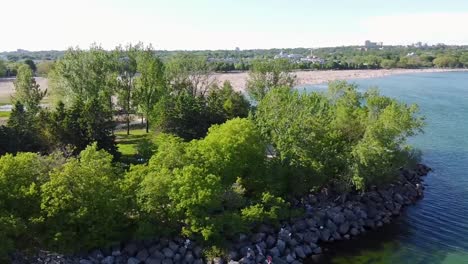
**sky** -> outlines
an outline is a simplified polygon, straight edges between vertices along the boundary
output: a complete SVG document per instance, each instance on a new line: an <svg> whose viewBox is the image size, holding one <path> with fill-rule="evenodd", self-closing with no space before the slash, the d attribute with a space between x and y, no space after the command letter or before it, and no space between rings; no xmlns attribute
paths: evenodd
<svg viewBox="0 0 468 264"><path fill-rule="evenodd" d="M280 48L304 47L309 48L351 45L362 45L365 40L381 41L386 45L404 45L419 42L434 44L440 43L461 45L468 44L468 0L307 0L141 0L0 0L0 51L9 51L19 49L34 50L63 50L70 47L88 48L93 42L107 49L111 49L120 44L135 43L141 41L157 49L176 50L233 49Z"/></svg>

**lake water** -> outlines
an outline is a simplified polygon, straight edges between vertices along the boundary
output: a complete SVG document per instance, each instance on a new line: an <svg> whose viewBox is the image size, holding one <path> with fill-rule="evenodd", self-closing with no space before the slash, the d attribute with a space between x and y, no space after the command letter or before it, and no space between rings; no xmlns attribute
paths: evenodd
<svg viewBox="0 0 468 264"><path fill-rule="evenodd" d="M410 142L423 152L423 162L433 168L434 172L428 175L425 180L425 197L415 205L407 208L404 214L393 223L375 232L371 232L364 236L352 241L341 242L328 250L326 263L349 264L399 263L434 264L461 264L468 263L468 72L450 72L448 73L426 73L398 75L372 79L352 80L364 90L372 86L378 86L383 94L410 103L418 103L422 114L426 116L425 133L412 138ZM326 85L319 85L309 89L325 89Z"/></svg>

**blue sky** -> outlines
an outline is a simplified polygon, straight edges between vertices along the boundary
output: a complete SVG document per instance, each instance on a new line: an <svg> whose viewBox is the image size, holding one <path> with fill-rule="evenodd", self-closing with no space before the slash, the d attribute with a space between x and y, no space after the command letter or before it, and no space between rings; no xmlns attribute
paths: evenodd
<svg viewBox="0 0 468 264"><path fill-rule="evenodd" d="M366 39L382 41L386 44L409 44L419 41L431 43L468 44L468 36L466 28L468 24L468 0L462 0L411 0L375 1L365 0L346 1L330 0L323 1L307 0L291 0L287 1L273 0L200 0L194 1L166 0L16 0L0 4L0 24L2 28L3 36L0 40L0 51L22 49L34 50L63 49L72 46L86 48L92 43L97 43L109 49L119 44L142 41L159 49L233 49L238 46L242 49L257 48L316 47L350 45L362 44Z"/></svg>

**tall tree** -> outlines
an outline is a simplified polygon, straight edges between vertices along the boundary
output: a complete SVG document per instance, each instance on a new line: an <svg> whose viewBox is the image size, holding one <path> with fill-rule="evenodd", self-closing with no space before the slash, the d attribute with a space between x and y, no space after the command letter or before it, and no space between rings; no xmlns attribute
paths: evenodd
<svg viewBox="0 0 468 264"><path fill-rule="evenodd" d="M81 100L85 101L97 99L109 110L113 109L112 98L117 80L117 75L115 71L115 61L111 53L106 51L99 46L94 45L87 51L72 48L68 50L60 60L58 60L53 69L49 75L52 92L56 99L63 101L65 105L70 106L77 100Z"/></svg>
<svg viewBox="0 0 468 264"><path fill-rule="evenodd" d="M40 109L39 105L42 99L46 96L47 90L41 90L39 85L35 81L32 71L28 65L24 64L19 67L18 72L16 79L14 83L16 93L14 99L23 103L30 115L35 115Z"/></svg>
<svg viewBox="0 0 468 264"><path fill-rule="evenodd" d="M167 63L167 72L166 70L167 77L172 89L177 93L181 93L185 92L193 96L204 96L209 90L211 86L215 81L213 77L213 72L208 63L206 57L185 53L179 53L171 58Z"/></svg>
<svg viewBox="0 0 468 264"><path fill-rule="evenodd" d="M117 95L118 93L118 101L120 106L124 112L126 117L127 129L127 135L131 134L130 133L130 115L135 101L135 79L137 72L137 58L138 54L141 49L141 44L133 45L130 44L123 48L120 46L116 48L115 53L117 58L118 86Z"/></svg>
<svg viewBox="0 0 468 264"><path fill-rule="evenodd" d="M146 119L146 131L148 134L149 128L149 114L153 111L154 107L163 94L164 94L167 87L164 72L164 65L160 59L154 54L154 51L150 45L145 51L141 52L138 58L138 62L137 69L140 74L136 81L135 99L137 104L143 113Z"/></svg>
<svg viewBox="0 0 468 264"><path fill-rule="evenodd" d="M282 86L293 87L296 83L296 75L291 74L292 66L288 59L276 59L270 61L262 60L258 60L253 62L251 70L249 73L249 78L247 82L247 90L252 99L259 101L268 93L268 91L276 87Z"/></svg>

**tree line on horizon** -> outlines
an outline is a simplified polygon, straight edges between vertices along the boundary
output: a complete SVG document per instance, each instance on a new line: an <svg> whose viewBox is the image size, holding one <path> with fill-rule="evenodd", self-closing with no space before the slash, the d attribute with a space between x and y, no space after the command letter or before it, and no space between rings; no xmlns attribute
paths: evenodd
<svg viewBox="0 0 468 264"><path fill-rule="evenodd" d="M418 108L381 95L374 89L361 93L355 85L344 82L330 83L327 91L306 93L293 89L296 79L288 60L254 61L247 84L248 99L241 93L234 91L228 81L221 85L213 81L212 70L204 58L191 54L180 54L165 63L150 48L139 44L118 47L111 53L95 45L88 50L70 49L54 66L50 74L50 91L41 90L36 83L29 65L19 67L15 85L14 108L6 126L0 126L0 240L0 257L7 258L12 251L38 248L68 253L92 249L128 239L142 239L158 236L180 235L198 240L205 245L226 246L232 238L240 232L247 233L261 223L279 224L281 220L303 213L290 208L290 201L324 187L341 192L362 192L375 185L383 185L395 180L401 167L409 166L418 160L418 155L406 142L407 138L421 132L425 119L418 114ZM120 160L113 133L115 115L127 115L138 108L149 121L149 140L144 143L150 153L142 164L126 164ZM47 109L39 105L48 92L53 99L53 106Z"/></svg>
<svg viewBox="0 0 468 264"><path fill-rule="evenodd" d="M297 60L292 63L293 69L300 70L336 70L359 69L421 68L428 68L432 67L443 68L468 68L468 46L453 46L439 45L425 47L385 46L383 50L375 49L365 50L357 46L322 48L311 49L303 48L240 50L212 50L190 51L169 51L157 50L153 51L164 63L179 53L192 54L206 59L211 69L216 72L247 71L251 69L253 60L272 60L282 51L288 54L296 54L304 57L312 55L322 59L324 63ZM18 67L23 61L31 65L34 72L37 62L37 75L46 76L53 66L54 62L65 55L67 51L17 51L0 53L4 57L3 61L0 56L0 77L9 77L16 76Z"/></svg>

